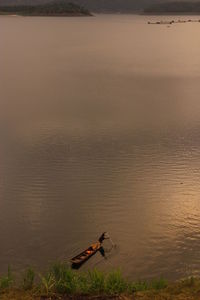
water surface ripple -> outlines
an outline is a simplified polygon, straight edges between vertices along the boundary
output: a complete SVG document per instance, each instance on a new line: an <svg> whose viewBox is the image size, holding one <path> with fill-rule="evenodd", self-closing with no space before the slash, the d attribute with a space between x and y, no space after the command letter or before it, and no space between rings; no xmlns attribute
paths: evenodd
<svg viewBox="0 0 200 300"><path fill-rule="evenodd" d="M52 261L60 259L67 260L94 240L105 230L109 231L118 248L105 260L96 254L83 268L96 267L105 270L120 267L125 274L133 278L146 278L162 276L172 279L199 274L200 268L200 116L199 87L200 73L200 27L199 23L175 24L171 27L146 25L149 17L129 15L99 15L93 18L0 17L0 142L0 194L0 226L1 230L0 257L0 271L5 271L10 263L16 269L22 269L29 265L44 268Z"/></svg>

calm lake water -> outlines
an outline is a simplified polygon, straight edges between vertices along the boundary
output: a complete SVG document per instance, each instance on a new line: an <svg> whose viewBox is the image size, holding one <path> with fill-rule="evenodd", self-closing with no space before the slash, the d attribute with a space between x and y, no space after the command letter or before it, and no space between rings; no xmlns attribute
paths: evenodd
<svg viewBox="0 0 200 300"><path fill-rule="evenodd" d="M30 264L42 269L54 260L67 260L97 239L103 231L107 230L118 247L104 260L98 253L82 268L97 267L104 270L120 267L123 273L132 278L146 278L162 276L172 279L200 274L200 59L200 23L173 24L169 27L165 25L148 25L147 20L178 19L180 17L151 17L128 15L100 15L90 18L0 17L0 209L0 272L6 271L8 264L21 271ZM185 15L182 19L197 18Z"/></svg>

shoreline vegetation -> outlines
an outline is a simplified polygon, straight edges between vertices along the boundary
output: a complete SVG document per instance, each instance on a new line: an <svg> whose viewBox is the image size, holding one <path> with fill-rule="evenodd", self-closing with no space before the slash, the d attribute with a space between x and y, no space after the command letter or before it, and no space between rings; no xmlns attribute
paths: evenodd
<svg viewBox="0 0 200 300"><path fill-rule="evenodd" d="M0 276L0 300L21 300L58 299L62 300L73 299L121 299L127 300L131 299L138 300L171 300L169 299L194 300L200 298L200 278L195 278L193 277L172 283L168 283L165 279L162 278L149 281L142 280L134 281L129 280L122 276L121 272L118 270L112 271L107 273L99 271L96 269L85 272L76 271L71 269L63 263L55 263L45 272L39 273L31 268L29 268L21 274L14 274L9 267L7 274Z"/></svg>
<svg viewBox="0 0 200 300"><path fill-rule="evenodd" d="M89 10L85 9L84 7L80 6L77 4L69 2L66 0L61 0L57 1L53 1L42 5L17 5L1 6L0 4L0 15L12 15L31 16L92 16L92 15Z"/></svg>

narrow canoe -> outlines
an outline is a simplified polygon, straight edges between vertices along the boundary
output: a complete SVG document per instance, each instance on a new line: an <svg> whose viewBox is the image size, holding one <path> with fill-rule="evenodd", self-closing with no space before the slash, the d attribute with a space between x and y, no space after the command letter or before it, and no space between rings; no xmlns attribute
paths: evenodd
<svg viewBox="0 0 200 300"><path fill-rule="evenodd" d="M93 244L81 253L78 255L72 258L70 261L72 265L72 268L77 268L79 267L91 257L98 251L99 251L101 247L101 243L99 241Z"/></svg>

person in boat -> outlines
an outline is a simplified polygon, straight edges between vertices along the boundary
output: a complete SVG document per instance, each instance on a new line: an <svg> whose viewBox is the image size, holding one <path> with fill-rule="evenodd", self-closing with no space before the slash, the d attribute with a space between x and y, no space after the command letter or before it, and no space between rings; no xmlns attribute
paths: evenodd
<svg viewBox="0 0 200 300"><path fill-rule="evenodd" d="M98 241L101 243L106 239L110 238L107 236L106 237L107 233L105 231L100 237Z"/></svg>

